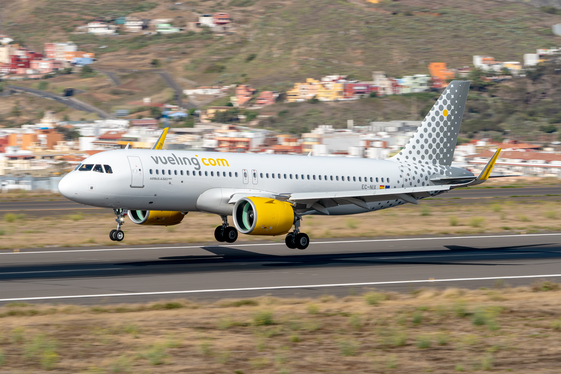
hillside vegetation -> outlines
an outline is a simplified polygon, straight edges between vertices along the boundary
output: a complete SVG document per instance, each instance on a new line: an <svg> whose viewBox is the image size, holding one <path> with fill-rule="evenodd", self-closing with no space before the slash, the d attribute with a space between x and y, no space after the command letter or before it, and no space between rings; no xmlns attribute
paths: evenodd
<svg viewBox="0 0 561 374"><path fill-rule="evenodd" d="M167 0L134 1L90 0L30 0L18 1L0 0L4 18L2 31L35 49L42 50L44 42L73 40L84 50L97 53L99 67L117 72L133 88L110 86L108 80L89 86L82 81L76 83L84 92L79 97L108 111L127 106L127 102L134 101L146 96L166 100L172 96L172 91L145 72L142 78L131 76L131 69L149 69L154 58L185 88L201 85L247 83L259 89L283 91L307 77L318 78L327 74L348 74L351 78L371 80L371 71L384 70L391 76L428 72L427 65L433 61L446 61L450 67L470 66L474 54L491 54L498 60L521 61L524 53L557 45L561 39L551 33L551 25L561 22L561 16L551 7L559 5L554 1L532 5L519 2L483 0L436 0L428 2L420 0L382 1L379 5L360 0L277 0L184 1L180 4ZM516 135L539 141L546 132L539 130L545 125L556 125L559 114L556 105L555 70L546 70L531 78L480 89L471 96L463 130L468 136L480 131L495 137ZM354 119L358 125L372 120L421 119L430 107L436 95L428 93L420 95L370 99L349 103L279 104L264 110L276 115L262 126L293 132L307 131L318 124L330 124L344 128L347 119ZM118 36L103 37L73 33L76 27L93 20L128 15L150 18L168 17L183 27L196 20L198 13L229 11L236 24L232 34L216 35L207 30L168 35L144 35L124 33ZM52 83L51 88L74 85L71 76Z"/></svg>

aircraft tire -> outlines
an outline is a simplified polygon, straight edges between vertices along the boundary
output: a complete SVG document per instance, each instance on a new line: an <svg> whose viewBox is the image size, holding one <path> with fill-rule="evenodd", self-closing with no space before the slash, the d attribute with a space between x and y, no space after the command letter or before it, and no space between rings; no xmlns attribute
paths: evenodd
<svg viewBox="0 0 561 374"><path fill-rule="evenodd" d="M294 241L295 241L295 244L298 249L302 250L306 249L309 245L310 241L309 242L309 237L307 234L303 233L299 233L296 237Z"/></svg>
<svg viewBox="0 0 561 374"><path fill-rule="evenodd" d="M285 242L286 246L290 249L294 249L296 248L296 244L294 236L292 232L291 232L289 233L288 233L285 239Z"/></svg>
<svg viewBox="0 0 561 374"><path fill-rule="evenodd" d="M237 240L238 236L238 232L235 227L231 227L231 226L225 229L224 235L225 241L229 243L233 243Z"/></svg>
<svg viewBox="0 0 561 374"><path fill-rule="evenodd" d="M110 231L109 236L112 241L113 241L117 240L115 238L115 234L117 230L114 229Z"/></svg>
<svg viewBox="0 0 561 374"><path fill-rule="evenodd" d="M123 231L121 230L116 230L115 234L114 235L116 241L122 241L124 239L125 235Z"/></svg>
<svg viewBox="0 0 561 374"><path fill-rule="evenodd" d="M215 239L219 242L224 242L225 240L225 239L224 235L226 230L225 229L223 233L223 227L221 226L219 226L215 228L214 235Z"/></svg>

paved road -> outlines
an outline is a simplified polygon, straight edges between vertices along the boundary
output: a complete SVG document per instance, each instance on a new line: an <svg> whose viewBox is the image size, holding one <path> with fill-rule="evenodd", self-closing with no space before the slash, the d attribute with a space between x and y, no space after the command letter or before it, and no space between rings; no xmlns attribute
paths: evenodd
<svg viewBox="0 0 561 374"><path fill-rule="evenodd" d="M419 204L437 204L449 202L449 199L467 199L465 200L453 200L457 204L478 202L478 200L496 197L501 198L509 198L512 196L521 196L513 199L522 200L527 196L540 196L546 198L561 199L561 188L557 187L527 187L529 188L483 189L461 189L452 191L430 200L424 200ZM0 202L0 215L7 213L23 213L31 217L41 217L57 215L64 215L73 214L79 212L88 212L88 214L99 213L111 213L110 209L90 207L67 200L61 200L57 201L45 201L41 202L31 201L9 202Z"/></svg>
<svg viewBox="0 0 561 374"><path fill-rule="evenodd" d="M539 279L561 280L561 234L543 234L424 238L333 240L313 242L306 251L290 250L281 243L238 243L231 245L218 245L211 243L200 245L175 245L134 247L120 246L93 248L62 248L27 250L17 253L0 251L0 304L19 299L35 302L54 302L91 304L102 303L141 302L170 298L210 299L251 297L265 294L308 297L325 294L346 295L372 288L405 291L422 287L492 287L500 278L513 285L529 284Z"/></svg>
<svg viewBox="0 0 561 374"><path fill-rule="evenodd" d="M21 91L29 93L38 96L54 100L67 106L71 108L92 113L97 113L100 117L105 119L110 118L114 118L112 115L98 108L79 100L80 99L65 97L61 96L48 91L39 90L22 86L12 85L8 85L8 89L9 88L16 91Z"/></svg>
<svg viewBox="0 0 561 374"><path fill-rule="evenodd" d="M93 70L97 71L107 76L111 81L114 86L119 86L121 83L120 79L118 77L115 73L104 70L99 69L97 68L93 68Z"/></svg>

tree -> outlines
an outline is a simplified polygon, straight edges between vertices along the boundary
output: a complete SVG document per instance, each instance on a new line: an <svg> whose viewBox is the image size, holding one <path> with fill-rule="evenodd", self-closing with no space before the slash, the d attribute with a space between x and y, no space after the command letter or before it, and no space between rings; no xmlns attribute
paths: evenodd
<svg viewBox="0 0 561 374"><path fill-rule="evenodd" d="M158 107L152 107L151 106L150 111L151 116L157 119L161 118L162 114L162 109Z"/></svg>
<svg viewBox="0 0 561 374"><path fill-rule="evenodd" d="M0 92L3 92L4 89L6 84L5 82L0 82Z"/></svg>
<svg viewBox="0 0 561 374"><path fill-rule="evenodd" d="M471 70L469 74L468 78L471 82L471 89L477 91L486 91L488 86L493 85L493 82L485 80L486 72L480 68L476 67Z"/></svg>
<svg viewBox="0 0 561 374"><path fill-rule="evenodd" d="M10 112L11 115L16 117L19 118L22 114L21 108L20 108L19 104L15 104L12 108Z"/></svg>
<svg viewBox="0 0 561 374"><path fill-rule="evenodd" d="M239 111L237 108L233 108L224 111L220 111L215 113L213 120L215 122L222 123L235 122L239 120L238 115Z"/></svg>
<svg viewBox="0 0 561 374"><path fill-rule="evenodd" d="M75 128L70 128L62 126L56 126L56 131L61 134L63 134L64 139L67 141L72 141L77 139L81 136L80 135L79 131Z"/></svg>
<svg viewBox="0 0 561 374"><path fill-rule="evenodd" d="M86 78L91 77L95 75L95 71L88 65L84 65L80 73L80 75L82 78Z"/></svg>
<svg viewBox="0 0 561 374"><path fill-rule="evenodd" d="M70 121L69 117L66 113L63 118L63 121L67 122Z"/></svg>
<svg viewBox="0 0 561 374"><path fill-rule="evenodd" d="M512 76L512 74L510 70L511 69L509 69L505 67L501 68L501 72L500 70L501 75L506 76Z"/></svg>
<svg viewBox="0 0 561 374"><path fill-rule="evenodd" d="M540 126L539 130L545 133L553 133L557 131L557 126L556 126L553 124L550 124L546 125Z"/></svg>
<svg viewBox="0 0 561 374"><path fill-rule="evenodd" d="M369 93L369 97L372 98L376 98L378 96L376 91L372 91Z"/></svg>
<svg viewBox="0 0 561 374"><path fill-rule="evenodd" d="M159 59L153 59L150 64L151 64L152 67L157 68L161 66L161 63Z"/></svg>

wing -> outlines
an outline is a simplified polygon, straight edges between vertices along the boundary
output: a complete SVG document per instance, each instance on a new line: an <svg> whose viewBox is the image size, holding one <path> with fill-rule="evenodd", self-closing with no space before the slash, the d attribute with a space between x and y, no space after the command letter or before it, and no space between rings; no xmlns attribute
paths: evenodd
<svg viewBox="0 0 561 374"><path fill-rule="evenodd" d="M430 186L406 188L399 188L375 190L344 191L326 192L295 193L288 195L285 199L298 205L300 204L305 205L305 209L313 209L325 214L329 214L327 208L333 207L339 205L352 204L368 210L371 210L367 203L397 199L406 201L413 204L418 204L417 200L421 198L428 197L437 193L450 190L453 187L449 185L441 185L437 186ZM276 197L281 199L282 195Z"/></svg>

